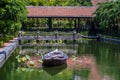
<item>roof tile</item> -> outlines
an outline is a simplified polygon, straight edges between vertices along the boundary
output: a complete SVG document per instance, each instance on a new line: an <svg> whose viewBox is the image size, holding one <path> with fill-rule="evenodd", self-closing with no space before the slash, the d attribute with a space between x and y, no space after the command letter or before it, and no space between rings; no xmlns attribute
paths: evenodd
<svg viewBox="0 0 120 80"><path fill-rule="evenodd" d="M96 8L97 7L42 7L38 6L40 7L36 6L29 6L27 7L28 13L28 17L92 17L94 12L95 12Z"/></svg>
<svg viewBox="0 0 120 80"><path fill-rule="evenodd" d="M71 6L73 7L68 6L64 7L60 6L62 7L58 6L59 7L52 6L48 6L50 7L46 6L27 6L28 13L28 17L92 17L95 15L93 13L96 11L97 7L96 5L101 2L104 2L108 0L91 0L91 1L93 5L93 6L86 7L84 6L85 7L81 6L83 7L75 6Z"/></svg>

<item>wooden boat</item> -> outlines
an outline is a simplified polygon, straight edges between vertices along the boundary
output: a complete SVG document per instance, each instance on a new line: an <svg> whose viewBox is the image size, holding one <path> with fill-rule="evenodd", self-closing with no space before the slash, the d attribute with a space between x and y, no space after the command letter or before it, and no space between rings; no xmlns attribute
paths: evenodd
<svg viewBox="0 0 120 80"><path fill-rule="evenodd" d="M68 57L68 56L61 51L60 51L57 49L44 55L43 56L42 58L43 62L43 66L56 66L60 65L65 64Z"/></svg>
<svg viewBox="0 0 120 80"><path fill-rule="evenodd" d="M100 39L100 36L87 36L81 35L82 38L94 39Z"/></svg>

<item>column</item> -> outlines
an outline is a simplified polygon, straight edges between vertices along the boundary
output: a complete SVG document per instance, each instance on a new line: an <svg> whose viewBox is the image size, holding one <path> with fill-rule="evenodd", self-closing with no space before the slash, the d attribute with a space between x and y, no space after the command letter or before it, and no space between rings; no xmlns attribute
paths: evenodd
<svg viewBox="0 0 120 80"><path fill-rule="evenodd" d="M76 31L77 27L77 22L75 18L74 23L74 28Z"/></svg>
<svg viewBox="0 0 120 80"><path fill-rule="evenodd" d="M77 31L80 31L80 18L78 18L78 26Z"/></svg>
<svg viewBox="0 0 120 80"><path fill-rule="evenodd" d="M48 19L49 31L53 30L52 29L52 18L48 18Z"/></svg>

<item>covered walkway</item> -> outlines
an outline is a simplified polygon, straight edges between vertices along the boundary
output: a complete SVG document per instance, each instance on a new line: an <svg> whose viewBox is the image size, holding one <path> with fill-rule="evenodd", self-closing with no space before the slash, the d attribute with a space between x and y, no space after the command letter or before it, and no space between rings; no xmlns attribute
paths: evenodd
<svg viewBox="0 0 120 80"><path fill-rule="evenodd" d="M80 22L82 21L86 21L90 28L92 27L96 27L97 25L97 24L93 19L94 15L95 16L94 12L95 12L98 6L97 4L101 2L104 2L108 0L91 0L91 4L92 2L93 6L79 6L81 7L77 6L56 6L58 7L54 6L48 6L50 7L46 6L27 6L28 14L28 19L35 20L36 20L37 23L39 19L44 19L46 20L49 31L53 30L52 29L54 20L58 20L56 21L62 20L73 21L74 23L74 28L72 29L77 30L79 30L80 26ZM39 22L38 25L39 27Z"/></svg>

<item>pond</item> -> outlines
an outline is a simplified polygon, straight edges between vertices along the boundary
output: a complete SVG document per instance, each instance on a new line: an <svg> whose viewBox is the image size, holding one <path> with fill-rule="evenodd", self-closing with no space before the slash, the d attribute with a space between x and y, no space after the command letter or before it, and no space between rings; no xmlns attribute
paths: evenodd
<svg viewBox="0 0 120 80"><path fill-rule="evenodd" d="M2 68L0 70L0 80L120 80L120 45L115 43L106 42L94 41L87 41L81 40L80 42L76 44L71 43L65 43L50 45L52 44L40 45L34 45L29 47L27 46L20 46L16 49L12 55L6 62ZM41 67L39 64L39 67L30 67L26 65L21 66L17 59L15 58L19 55L18 54L26 55L26 54L33 57L37 56L38 59L42 54L44 54L57 48L67 54L69 57L67 61L67 65L63 65L54 67L46 67L48 68ZM40 63L42 62L40 61L39 61Z"/></svg>

